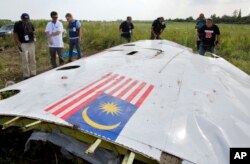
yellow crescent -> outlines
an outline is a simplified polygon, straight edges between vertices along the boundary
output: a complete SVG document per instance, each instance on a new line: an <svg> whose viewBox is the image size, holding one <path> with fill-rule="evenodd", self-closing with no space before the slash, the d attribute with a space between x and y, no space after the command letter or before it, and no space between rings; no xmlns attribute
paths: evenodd
<svg viewBox="0 0 250 164"><path fill-rule="evenodd" d="M112 130L118 127L121 123L120 121L119 123L112 125L109 126L105 125L99 124L90 119L87 113L88 109L88 107L84 109L82 113L82 116L85 122L91 126L97 129L104 130Z"/></svg>

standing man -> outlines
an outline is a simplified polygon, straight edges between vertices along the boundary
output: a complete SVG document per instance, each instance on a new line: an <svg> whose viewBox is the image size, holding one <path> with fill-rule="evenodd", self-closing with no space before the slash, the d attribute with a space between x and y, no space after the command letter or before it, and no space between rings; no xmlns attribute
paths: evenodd
<svg viewBox="0 0 250 164"><path fill-rule="evenodd" d="M57 12L53 11L52 11L50 15L52 19L52 21L47 23L46 29L45 30L47 38L49 49L51 62L52 68L56 68L57 67L56 58L56 52L58 55L59 59L59 63L60 65L64 64L63 53L63 48L64 46L62 37L63 29L63 25L60 21L56 20L58 19L58 15Z"/></svg>
<svg viewBox="0 0 250 164"><path fill-rule="evenodd" d="M22 63L23 78L26 79L28 78L36 75L36 68L35 49L35 39L34 32L35 30L33 25L30 21L30 18L28 14L27 13L23 13L21 16L21 21L16 22L14 26L14 38L15 42L18 47L20 51Z"/></svg>
<svg viewBox="0 0 250 164"><path fill-rule="evenodd" d="M166 27L164 18L162 17L160 17L155 20L154 21L152 24L151 33L151 37L149 38L153 40L156 39L161 39L160 36L163 32Z"/></svg>
<svg viewBox="0 0 250 164"><path fill-rule="evenodd" d="M220 31L217 25L213 24L213 20L210 18L206 20L206 25L201 28L198 33L199 33L200 37L200 41L201 41L199 50L199 54L204 56L205 52L208 51L212 53L214 53L215 46L218 46L220 42ZM199 37L198 35L197 37Z"/></svg>
<svg viewBox="0 0 250 164"><path fill-rule="evenodd" d="M78 55L78 59L82 58L81 57L80 43L81 39L81 25L79 21L74 19L73 18L72 14L68 13L67 12L66 16L65 16L68 23L69 39L69 58L68 62L72 62L72 55L74 47L76 47Z"/></svg>
<svg viewBox="0 0 250 164"><path fill-rule="evenodd" d="M205 14L201 13L198 18L196 24L195 28L197 29L197 36L198 36L196 40L197 48L197 50L199 50L200 42L200 38L201 36L199 34L199 30L206 24L206 20L204 15Z"/></svg>
<svg viewBox="0 0 250 164"><path fill-rule="evenodd" d="M122 40L126 40L128 43L131 42L131 37L133 33L134 26L132 22L132 17L130 16L128 16L126 21L122 22L119 27L120 35L121 33L121 38Z"/></svg>

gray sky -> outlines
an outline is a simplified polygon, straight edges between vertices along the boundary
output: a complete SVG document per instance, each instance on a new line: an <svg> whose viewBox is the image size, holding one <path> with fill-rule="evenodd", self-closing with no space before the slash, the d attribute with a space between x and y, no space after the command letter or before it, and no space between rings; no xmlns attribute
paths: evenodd
<svg viewBox="0 0 250 164"><path fill-rule="evenodd" d="M235 9L241 9L243 16L250 14L250 0L1 0L0 11L0 19L4 19L19 20L21 13L26 12L30 14L31 19L49 19L49 13L53 10L58 11L60 19L64 19L65 14L68 12L72 13L74 17L78 19L93 20L111 20L124 19L127 15L131 15L134 20L151 20L157 18L155 17L163 16L166 18L185 18L189 16L197 17L199 13L203 12L207 18L208 17L215 13L217 15L221 16L225 14L231 15Z"/></svg>

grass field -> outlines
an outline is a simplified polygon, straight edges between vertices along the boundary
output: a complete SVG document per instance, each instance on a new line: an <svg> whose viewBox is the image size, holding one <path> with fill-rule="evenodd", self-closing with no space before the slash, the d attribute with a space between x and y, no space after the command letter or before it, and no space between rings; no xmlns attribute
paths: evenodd
<svg viewBox="0 0 250 164"><path fill-rule="evenodd" d="M216 54L221 56L247 73L250 74L250 25L241 25L219 24L221 32L221 46L217 50ZM118 30L119 22L84 22L82 27L83 33L83 40L81 47L84 53L84 56L88 56L104 49L121 44ZM5 46L5 49L0 52L0 88L3 88L6 81L11 80L16 82L22 80L22 75L20 63L20 57L17 51L14 47L13 40L12 38L0 38L0 48ZM194 23L184 23L168 22L166 30L162 36L163 39L170 40L191 48L196 52L195 41L195 34ZM43 21L33 21L36 29L36 34L37 38L36 49L37 69L39 73L43 72L50 69L49 56L47 45L45 38L44 31L47 21ZM150 35L151 22L134 22L135 27L133 41L148 39ZM65 43L65 52L69 46ZM3 24L0 20L0 25ZM64 21L65 26L66 28L66 23Z"/></svg>

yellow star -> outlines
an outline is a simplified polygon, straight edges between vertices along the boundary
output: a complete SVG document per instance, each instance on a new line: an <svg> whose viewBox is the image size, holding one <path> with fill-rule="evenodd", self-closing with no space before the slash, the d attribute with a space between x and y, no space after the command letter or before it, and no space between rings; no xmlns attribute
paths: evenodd
<svg viewBox="0 0 250 164"><path fill-rule="evenodd" d="M114 103L103 103L100 107L102 111L108 114L117 115L119 115L121 112L118 105Z"/></svg>

